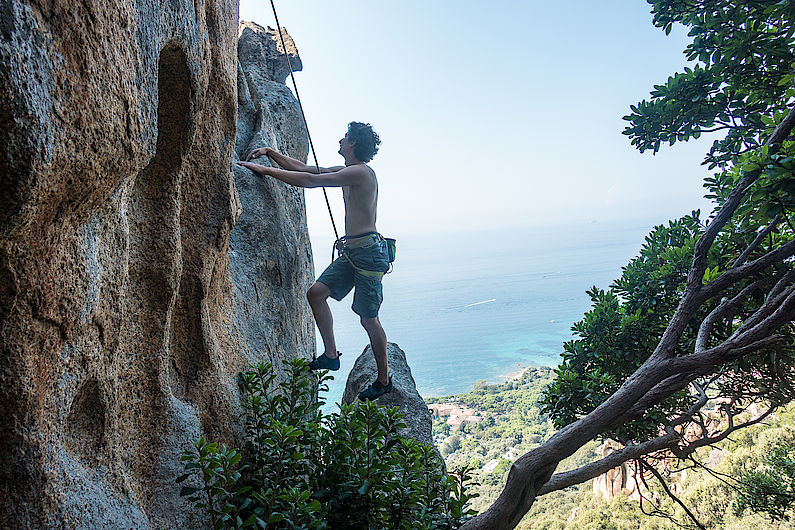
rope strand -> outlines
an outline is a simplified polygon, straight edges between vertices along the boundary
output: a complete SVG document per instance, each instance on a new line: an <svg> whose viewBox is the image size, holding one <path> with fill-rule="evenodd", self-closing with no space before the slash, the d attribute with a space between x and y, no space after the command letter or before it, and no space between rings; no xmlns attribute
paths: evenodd
<svg viewBox="0 0 795 530"><path fill-rule="evenodd" d="M287 62L290 75L295 90L295 94L298 101L301 114L314 160L317 172L319 175L321 172L313 143L310 134L308 125L297 86L289 56L275 7L274 0L270 0L279 35ZM327 193L325 187L323 187L323 192L330 217L336 240L340 240L330 205ZM332 263L334 259L334 250L332 250Z"/></svg>

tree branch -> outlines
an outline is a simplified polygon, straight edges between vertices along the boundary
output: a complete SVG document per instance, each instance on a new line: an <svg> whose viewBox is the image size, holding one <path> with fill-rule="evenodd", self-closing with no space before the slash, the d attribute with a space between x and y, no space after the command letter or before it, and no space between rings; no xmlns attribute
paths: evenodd
<svg viewBox="0 0 795 530"><path fill-rule="evenodd" d="M664 449L668 449L677 444L680 438L675 434L667 434L636 445L630 445L615 451L600 460L588 464L574 470L553 475L547 483L536 494L539 496L571 486L599 476L629 460L637 459L641 456Z"/></svg>
<svg viewBox="0 0 795 530"><path fill-rule="evenodd" d="M674 427L692 420L692 416L702 408L708 401L708 396L703 388L696 381L692 381L691 383L699 394L699 400L693 405L683 414L669 423L667 428L672 428Z"/></svg>
<svg viewBox="0 0 795 530"><path fill-rule="evenodd" d="M688 373L694 378L706 374L716 366L739 358L747 354L775 344L781 340L781 335L772 335L742 346L737 346L727 341L720 345L697 354L693 354L675 359L671 361L670 370L682 374ZM680 390L680 387L672 391Z"/></svg>
<svg viewBox="0 0 795 530"><path fill-rule="evenodd" d="M769 299L778 296L783 290L786 286L790 284L793 279L795 279L795 270L791 269L788 269L782 274L780 279L767 295L766 299Z"/></svg>
<svg viewBox="0 0 795 530"><path fill-rule="evenodd" d="M780 279L767 295L764 303L735 330L730 339L746 331L756 325L769 315L774 309L780 305L787 295L785 290L788 285L795 277L795 271L788 270Z"/></svg>
<svg viewBox="0 0 795 530"><path fill-rule="evenodd" d="M741 342L750 340L752 341L759 340L760 336L764 336L779 328L786 323L791 321L795 315L795 285L791 285L784 290L773 299L765 301L757 310L755 314L750 317L756 322L748 328L742 326L730 337L729 341L737 341ZM765 316L761 319L753 319L757 312Z"/></svg>
<svg viewBox="0 0 795 530"><path fill-rule="evenodd" d="M795 109L794 107L776 128L767 141L765 145L772 145L779 144L789 137L790 133L795 126Z"/></svg>
<svg viewBox="0 0 795 530"><path fill-rule="evenodd" d="M643 493L643 488L639 488L641 484L647 491L651 491L651 490L642 471L642 467L639 462L635 464L635 480L638 485L638 494L640 501L640 507L644 515L665 518L677 527L682 528L686 528L685 526L677 521L673 514L670 514L663 511L659 505L655 504L653 500L646 497ZM651 510L647 512L643 507L643 502L644 498L651 506Z"/></svg>
<svg viewBox="0 0 795 530"><path fill-rule="evenodd" d="M680 505L687 515L700 529L705 530L705 528L698 520L695 516L679 498L670 491L664 479L655 468L643 460L639 460L642 468L645 468L652 473L661 485L668 496Z"/></svg>
<svg viewBox="0 0 795 530"><path fill-rule="evenodd" d="M678 448L677 456L682 459L688 458L697 450L703 447L715 444L726 439L731 434L736 431L759 423L771 414L777 408L773 406L754 419L735 425L733 421L733 415L729 415L728 422L730 425L719 434L711 437L707 435L705 437L690 443L683 447Z"/></svg>
<svg viewBox="0 0 795 530"><path fill-rule="evenodd" d="M781 214L777 214L767 226L763 230L759 232L755 238L733 263L732 268L736 268L744 263L756 247L763 241L765 237L773 231L777 225L781 217Z"/></svg>
<svg viewBox="0 0 795 530"><path fill-rule="evenodd" d="M727 341L718 346L700 353L678 358L669 361L665 369L666 372L675 374L661 381L650 390L621 416L619 423L634 419L642 415L645 410L682 389L696 378L704 375L718 365L724 364L747 354L778 343L782 338L778 335L771 335L745 345L736 345L741 341L733 342Z"/></svg>
<svg viewBox="0 0 795 530"><path fill-rule="evenodd" d="M723 315L725 311L732 307L733 301L726 297L724 297L719 304L702 322L699 328L694 348L695 352L700 352L704 350L711 334L715 321Z"/></svg>
<svg viewBox="0 0 795 530"><path fill-rule="evenodd" d="M721 208L709 224L705 232L699 239L695 246L693 264L687 280L686 294L683 298L683 304L687 298L687 291L697 292L701 286L707 262L707 253L719 231L730 220L748 188L761 175L761 167L758 171L747 171L729 195ZM776 146L787 138L795 125L795 108L792 108L788 114L777 127L764 144L770 146Z"/></svg>
<svg viewBox="0 0 795 530"><path fill-rule="evenodd" d="M706 300L716 295L738 281L762 270L795 254L795 240L791 240L780 247L768 253L753 261L740 266L728 270L714 280L703 286L701 293L701 297Z"/></svg>
<svg viewBox="0 0 795 530"><path fill-rule="evenodd" d="M740 302L755 290L773 282L776 279L772 277L764 277L748 285L731 299L723 298L719 304L701 323L697 337L694 350L697 353L704 351L708 341L716 319L722 317L728 309L739 306Z"/></svg>

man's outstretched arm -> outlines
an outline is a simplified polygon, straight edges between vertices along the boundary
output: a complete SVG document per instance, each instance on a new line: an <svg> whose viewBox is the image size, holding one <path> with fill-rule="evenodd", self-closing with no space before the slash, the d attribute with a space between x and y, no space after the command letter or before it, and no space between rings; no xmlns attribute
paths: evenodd
<svg viewBox="0 0 795 530"><path fill-rule="evenodd" d="M248 156L246 160L247 162L253 159L264 155L274 161L280 166L286 170L313 173L317 173L317 167L308 165L296 159L280 153L269 147L254 149ZM337 166L328 168L320 167L320 173L329 173L339 171L346 166Z"/></svg>
<svg viewBox="0 0 795 530"><path fill-rule="evenodd" d="M248 162L238 162L238 164L249 169L262 176L270 176L292 185L305 188L324 187L337 187L361 184L368 176L368 171L364 166L358 165L349 166L330 173L319 174L302 171L294 171L265 166Z"/></svg>

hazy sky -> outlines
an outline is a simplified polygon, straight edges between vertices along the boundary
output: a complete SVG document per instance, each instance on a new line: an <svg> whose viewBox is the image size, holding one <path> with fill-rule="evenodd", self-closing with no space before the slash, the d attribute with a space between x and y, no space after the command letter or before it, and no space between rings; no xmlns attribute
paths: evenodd
<svg viewBox="0 0 795 530"><path fill-rule="evenodd" d="M673 146L654 156L637 152L622 133L629 108L686 63L682 51L688 39L680 26L669 37L651 24L650 6L643 0L545 2L525 1L452 1L276 0L279 20L296 42L304 67L296 78L321 166L339 164L338 142L350 120L371 122L384 142L371 165L379 176L380 194L378 229L385 234L429 233L470 229L637 219L665 221L705 205L701 183L707 171L699 165L713 138ZM308 216L313 238L332 234L321 190L307 190ZM240 0L240 19L276 27L268 0ZM342 226L343 212L340 190L329 189L338 226Z"/></svg>

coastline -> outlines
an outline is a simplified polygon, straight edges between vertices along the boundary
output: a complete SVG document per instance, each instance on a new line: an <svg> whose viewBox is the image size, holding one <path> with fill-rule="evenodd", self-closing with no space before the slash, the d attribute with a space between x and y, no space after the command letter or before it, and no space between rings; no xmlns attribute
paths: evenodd
<svg viewBox="0 0 795 530"><path fill-rule="evenodd" d="M502 383L510 381L515 381L520 380L522 376L527 370L532 368L536 368L536 366L530 365L526 365L517 362L512 366L517 368L513 371L506 374L502 374L498 375L498 379L497 383Z"/></svg>

